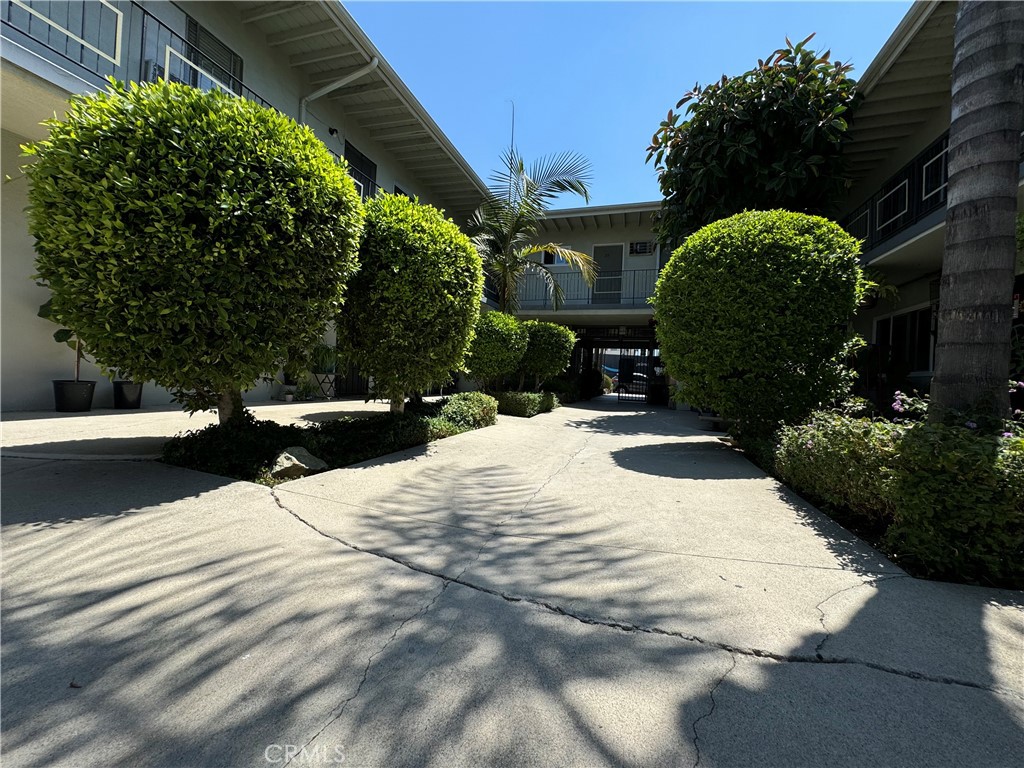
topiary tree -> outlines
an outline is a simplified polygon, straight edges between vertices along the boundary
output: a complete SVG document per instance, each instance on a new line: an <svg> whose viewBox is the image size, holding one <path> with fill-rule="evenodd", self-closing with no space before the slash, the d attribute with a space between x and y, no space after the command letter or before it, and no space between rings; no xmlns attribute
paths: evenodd
<svg viewBox="0 0 1024 768"><path fill-rule="evenodd" d="M852 67L805 47L813 35L794 46L789 42L747 73L702 87L698 84L677 103L676 110L689 102L686 112L688 119L680 123L680 114L670 110L653 136L647 160L655 159L664 200L658 228L661 239L676 243L706 224L742 211L778 207L814 214L830 214L847 190L842 148L850 139L848 121L857 102L856 83L847 76Z"/></svg>
<svg viewBox="0 0 1024 768"><path fill-rule="evenodd" d="M491 311L482 314L476 326L475 336L466 360L467 376L479 382L487 389L516 371L526 350L528 342L528 334L522 323L512 316L501 312Z"/></svg>
<svg viewBox="0 0 1024 768"><path fill-rule="evenodd" d="M483 287L482 261L469 239L441 211L399 195L383 194L366 204L366 224L360 248L361 270L350 282L349 299L338 319L338 346L364 373L374 378L376 392L390 399L392 412L403 412L406 395L446 381L452 371L461 367L478 319Z"/></svg>
<svg viewBox="0 0 1024 768"><path fill-rule="evenodd" d="M519 366L520 374L520 389L524 389L524 377L530 375L535 377L534 388L539 390L543 379L559 375L568 368L577 339L575 334L571 329L558 324L533 320L523 322L523 327L527 331L528 341L526 349Z"/></svg>
<svg viewBox="0 0 1024 768"><path fill-rule="evenodd" d="M770 436L781 423L797 424L814 409L839 397L852 381L844 360L861 341L852 335L849 323L863 294L864 282L858 262L859 243L834 223L823 218L782 211L742 213L706 226L688 238L673 254L658 280L654 296L656 328L666 369L680 384L680 398L694 405L712 408L734 423L736 434L756 440Z"/></svg>
<svg viewBox="0 0 1024 768"><path fill-rule="evenodd" d="M218 406L221 423L241 414L241 390L284 364L290 349L311 349L342 303L346 282L357 266L356 251L363 218L358 195L343 162L338 164L310 129L277 112L231 95L164 82L126 87L113 81L107 91L73 97L65 121L49 120L50 138L23 147L37 161L25 169L30 184L28 220L36 241L38 280L52 291L52 318L75 333L104 370L117 369L122 377L164 385L191 411Z"/></svg>

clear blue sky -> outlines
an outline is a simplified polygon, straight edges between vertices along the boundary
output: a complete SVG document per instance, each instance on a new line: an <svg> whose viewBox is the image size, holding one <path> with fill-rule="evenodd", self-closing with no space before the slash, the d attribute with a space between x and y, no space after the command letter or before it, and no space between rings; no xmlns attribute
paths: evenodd
<svg viewBox="0 0 1024 768"><path fill-rule="evenodd" d="M854 77L863 72L912 4L907 0L896 2L644 2L345 2L346 7L485 183L510 140L511 101L516 103L515 145L526 159L571 149L587 156L594 166L591 205L602 205L660 199L653 166L645 163L647 145L663 116L693 85L743 73L790 38L794 43L815 32L811 45L855 66ZM557 207L582 205L580 198L562 197Z"/></svg>

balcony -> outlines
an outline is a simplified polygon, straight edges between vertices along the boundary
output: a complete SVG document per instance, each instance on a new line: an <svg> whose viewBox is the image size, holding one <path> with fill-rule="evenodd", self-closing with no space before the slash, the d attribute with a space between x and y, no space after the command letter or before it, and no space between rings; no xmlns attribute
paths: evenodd
<svg viewBox="0 0 1024 768"><path fill-rule="evenodd" d="M83 0L67 2L34 2L30 0L4 0L2 23L3 37L55 64L78 78L99 88L105 87L109 76L124 82L151 82L161 78L206 90L218 89L241 96L269 108L275 107L246 85L228 69L218 64L224 57L204 50L170 28L137 3L130 0ZM351 174L364 200L376 194L379 185L350 167Z"/></svg>
<svg viewBox="0 0 1024 768"><path fill-rule="evenodd" d="M945 210L947 196L948 168L947 158L948 131L887 181L875 194L840 223L850 234L864 242L862 252L867 254L894 236L908 229L938 210Z"/></svg>
<svg viewBox="0 0 1024 768"><path fill-rule="evenodd" d="M239 95L268 107L273 106L217 62L217 57L209 54L168 27L137 3L111 0L81 0L77 2L32 2L28 0L6 0L2 19L3 37L47 59L88 83L103 87L110 76L125 82L133 81L146 82L162 78L207 90L216 88Z"/></svg>
<svg viewBox="0 0 1024 768"><path fill-rule="evenodd" d="M556 272L558 281L564 292L563 309L587 307L593 309L649 308L648 300L653 294L659 271L655 269L640 270L601 270L592 287L587 285L579 272ZM529 274L520 285L519 292L520 308L524 310L533 309L552 309L547 289L547 284L540 274Z"/></svg>

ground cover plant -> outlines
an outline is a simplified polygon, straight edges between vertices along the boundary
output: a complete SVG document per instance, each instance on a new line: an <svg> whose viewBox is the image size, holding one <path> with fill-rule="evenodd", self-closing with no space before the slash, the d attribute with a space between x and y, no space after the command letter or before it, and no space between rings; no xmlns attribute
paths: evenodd
<svg viewBox="0 0 1024 768"><path fill-rule="evenodd" d="M780 430L774 468L779 478L848 527L867 538L908 571L918 576L1024 589L1024 427L1018 419L996 424L962 414L947 414L947 419L925 421L926 401L897 394L893 407L899 417L893 420L827 411L814 413L806 423Z"/></svg>
<svg viewBox="0 0 1024 768"><path fill-rule="evenodd" d="M162 461L174 465L248 481L272 482L268 474L277 455L288 447L299 446L326 462L329 468L338 468L494 424L498 406L495 399L481 393L462 393L437 401L427 401L411 407L407 413L386 413L360 418L345 417L309 426L280 425L272 421L256 419L250 411L244 411L240 418L177 435L162 446Z"/></svg>
<svg viewBox="0 0 1024 768"><path fill-rule="evenodd" d="M146 85L112 83L105 92L73 96L65 118L48 121L49 138L23 147L37 161L25 167L29 183L29 227L36 241L38 280L52 291L51 317L78 337L104 371L117 370L122 378L166 386L190 411L217 406L222 421L241 414L241 391L286 363L291 350L312 348L343 302L347 282L357 267L356 250L362 225L362 205L344 162L337 162L311 130L276 111L218 90L205 92L179 84L160 82Z"/></svg>
<svg viewBox="0 0 1024 768"><path fill-rule="evenodd" d="M354 362L363 374L373 378L375 394L390 400L392 411L403 411L406 395L448 382L451 371L461 368L478 320L483 286L482 260L467 237L441 211L400 195L381 194L367 203L365 226L360 247L360 271L350 280L349 297L337 320L338 344L343 356Z"/></svg>

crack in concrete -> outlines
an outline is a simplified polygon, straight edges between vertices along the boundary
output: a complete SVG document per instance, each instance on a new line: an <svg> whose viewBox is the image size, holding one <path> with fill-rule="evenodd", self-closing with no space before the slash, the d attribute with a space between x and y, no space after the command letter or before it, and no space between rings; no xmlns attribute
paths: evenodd
<svg viewBox="0 0 1024 768"><path fill-rule="evenodd" d="M819 659L823 659L821 652L827 641L831 638L832 634L825 625L826 617L823 607L826 603L839 595L849 591L861 588L867 586L876 586L883 582L896 579L907 578L911 577L907 574L895 574L890 576L867 579L859 584L854 585L840 589L824 598L815 607L819 614L819 622L822 628L823 636L815 648L815 654Z"/></svg>
<svg viewBox="0 0 1024 768"><path fill-rule="evenodd" d="M1024 694L1011 689L985 685L969 680L902 669L862 659L835 656L827 657L817 654L785 654L758 648L738 646L656 626L647 626L624 620L594 617L587 614L571 612L558 605L539 598L505 592L422 566L398 556L379 550L361 547L320 529L284 505L273 489L269 489L277 505L303 525L321 536L336 542L347 548L393 562L414 571L496 597L510 603L524 603L554 614L572 619L584 625L598 626L630 633L639 633L670 637L739 655L785 663L859 666L917 681L959 686L1001 695L1024 701Z"/></svg>
<svg viewBox="0 0 1024 768"><path fill-rule="evenodd" d="M296 754L296 756L306 754L306 750L322 735L324 731L343 716L348 705L359 696L366 682L374 659L386 651L406 625L429 612L438 600L446 591L452 582L446 581L441 588L427 604L412 615L403 620L383 645L368 658L360 680L354 693L331 711L326 722L303 746ZM294 757L289 759L284 763L284 767L291 764Z"/></svg>
<svg viewBox="0 0 1024 768"><path fill-rule="evenodd" d="M736 667L737 663L736 656L730 652L731 665L718 680L712 688L709 694L711 701L711 707L709 711L703 714L693 722L692 729L694 737L693 742L694 748L696 752L696 760L691 768L698 768L701 761L701 753L699 745L699 736L697 728L699 723L713 715L717 708L717 702L714 695L717 690Z"/></svg>

